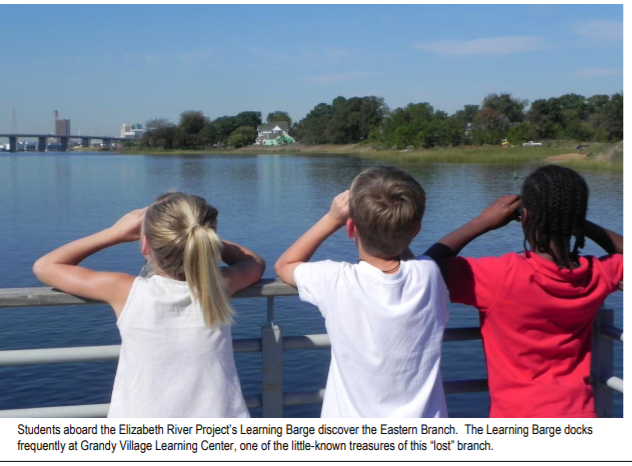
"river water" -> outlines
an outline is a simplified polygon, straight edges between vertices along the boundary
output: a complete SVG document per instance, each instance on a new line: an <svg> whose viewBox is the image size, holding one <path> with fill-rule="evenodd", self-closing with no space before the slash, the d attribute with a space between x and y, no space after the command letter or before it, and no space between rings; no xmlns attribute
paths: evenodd
<svg viewBox="0 0 632 466"><path fill-rule="evenodd" d="M0 288L41 286L30 270L35 259L63 243L108 227L127 211L145 206L161 193L171 190L182 190L202 196L219 209L219 232L222 237L241 243L259 253L269 264L264 277L274 278L273 263L288 246L327 211L334 195L348 188L355 174L376 162L361 159L331 156L243 155L131 156L101 153L0 155L0 222L3 240L0 246ZM462 164L414 164L400 166L413 174L427 192L427 206L421 233L412 243L412 251L421 253L440 237L475 215L499 195L520 191L520 178L535 167ZM0 350L120 344L113 311L106 305L0 309ZM105 362L0 368L0 409L103 403L109 402L117 362ZM590 188L589 219L622 233L623 229L623 175L589 171L584 174ZM325 386L329 360L329 351L290 351L284 354L284 391L316 390ZM486 377L481 341L448 343L444 345L442 368L444 380ZM324 322L317 309L292 297L275 299L276 317L286 336L325 332ZM476 257L522 250L522 232L515 221L504 229L485 235L469 245L462 254ZM85 265L101 270L114 270L136 274L144 264L136 243L107 249L88 259ZM265 320L265 301L261 299L233 300L238 315L233 338L257 337ZM451 417L485 417L488 412L488 393L448 395L448 406ZM244 395L261 393L260 354L237 354L236 359ZM341 230L324 243L313 259L358 260L354 246ZM452 304L450 327L478 325L476 310ZM285 417L318 417L320 405L285 408ZM605 303L615 310L615 323L622 328L623 294L615 293ZM622 377L622 348L615 343L615 374ZM622 417L622 396L615 395L615 416ZM583 251L587 254L601 254L592 242Z"/></svg>

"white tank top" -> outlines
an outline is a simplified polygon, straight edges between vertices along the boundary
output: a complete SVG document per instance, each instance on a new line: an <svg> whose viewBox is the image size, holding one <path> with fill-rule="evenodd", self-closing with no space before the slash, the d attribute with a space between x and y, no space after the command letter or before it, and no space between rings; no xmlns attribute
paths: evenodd
<svg viewBox="0 0 632 466"><path fill-rule="evenodd" d="M117 321L122 340L121 349L108 417L135 417L139 418L186 417L250 417L243 398L234 362L230 326L221 326L215 329L206 328L201 310L192 300L187 283L155 275L148 278L136 277L126 303Z"/></svg>

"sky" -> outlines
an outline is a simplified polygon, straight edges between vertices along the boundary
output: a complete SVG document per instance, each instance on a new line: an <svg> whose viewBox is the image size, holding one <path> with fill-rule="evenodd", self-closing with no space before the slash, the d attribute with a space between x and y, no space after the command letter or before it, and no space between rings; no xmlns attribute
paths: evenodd
<svg viewBox="0 0 632 466"><path fill-rule="evenodd" d="M211 119L248 110L261 111L264 117L273 110L288 111L294 121L302 119L315 105L335 98L372 95L383 97L391 109L422 101L451 114L467 104L480 104L487 94L504 92L531 101L575 92L586 96L623 91L623 5L355 5L277 6L256 5L148 5L62 6L40 5L19 6L1 5L0 54L0 133L10 131L14 108L19 133L50 133L53 129L53 110L58 110L61 118L70 118L72 134L117 136L123 123L143 123L152 118L166 118L176 123L184 110L200 110Z"/></svg>

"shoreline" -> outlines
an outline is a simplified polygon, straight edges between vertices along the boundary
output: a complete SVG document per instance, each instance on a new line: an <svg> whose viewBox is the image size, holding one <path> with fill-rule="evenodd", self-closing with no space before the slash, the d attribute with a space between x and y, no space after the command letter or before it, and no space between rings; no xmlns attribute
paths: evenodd
<svg viewBox="0 0 632 466"><path fill-rule="evenodd" d="M121 155L211 155L216 154L239 155L260 155L267 154L297 156L303 155L326 156L343 156L364 158L399 163L450 163L503 164L544 163L557 163L577 169L623 172L623 142L613 144L596 143L588 147L587 151L580 155L575 149L575 144L570 142L561 142L551 146L534 147L467 146L426 149L394 150L377 150L366 144L330 145L320 145L308 146L298 143L286 146L249 146L237 149L167 150L145 149L119 150Z"/></svg>

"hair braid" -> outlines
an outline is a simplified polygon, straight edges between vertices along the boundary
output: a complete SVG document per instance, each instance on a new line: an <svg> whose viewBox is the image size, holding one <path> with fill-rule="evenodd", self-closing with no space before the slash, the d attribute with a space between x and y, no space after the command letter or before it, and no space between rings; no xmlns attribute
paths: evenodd
<svg viewBox="0 0 632 466"><path fill-rule="evenodd" d="M553 257L557 265L570 268L577 257L579 249L583 247L585 242L584 225L587 210L588 188L583 178L571 169L550 165L538 169L528 176L523 185L522 192L522 198L523 204L528 213L524 228L525 232L525 250L527 241L531 243L536 251L547 253ZM570 240L574 235L575 241L572 251L570 247Z"/></svg>

